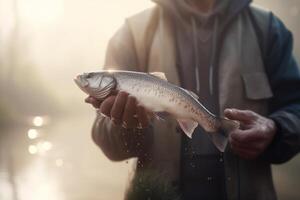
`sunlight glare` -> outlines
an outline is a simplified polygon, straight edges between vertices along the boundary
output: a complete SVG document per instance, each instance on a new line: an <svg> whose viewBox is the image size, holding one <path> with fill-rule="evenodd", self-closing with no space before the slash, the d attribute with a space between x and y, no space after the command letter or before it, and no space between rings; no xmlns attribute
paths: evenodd
<svg viewBox="0 0 300 200"><path fill-rule="evenodd" d="M63 159L56 159L55 164L57 167L62 167L64 163Z"/></svg>
<svg viewBox="0 0 300 200"><path fill-rule="evenodd" d="M28 138L34 140L32 139L36 139L37 138L39 134L37 130L35 129L29 129L27 133Z"/></svg>
<svg viewBox="0 0 300 200"><path fill-rule="evenodd" d="M34 126L40 127L41 126L44 124L44 119L42 117L38 116L37 116L33 118L33 122Z"/></svg>
<svg viewBox="0 0 300 200"><path fill-rule="evenodd" d="M38 142L37 146L37 150L39 154L40 155L44 155L46 152L51 150L53 145L52 144L51 142L47 141L40 141L42 142Z"/></svg>
<svg viewBox="0 0 300 200"><path fill-rule="evenodd" d="M19 7L21 15L24 19L28 20L29 23L34 24L49 24L53 23L58 20L61 15L63 14L64 10L64 1L62 0L19 0Z"/></svg>
<svg viewBox="0 0 300 200"><path fill-rule="evenodd" d="M46 141L42 143L42 146L43 150L48 151L52 149L52 143L47 141Z"/></svg>
<svg viewBox="0 0 300 200"><path fill-rule="evenodd" d="M30 145L28 148L28 152L31 154L36 154L38 151L38 149L36 145Z"/></svg>

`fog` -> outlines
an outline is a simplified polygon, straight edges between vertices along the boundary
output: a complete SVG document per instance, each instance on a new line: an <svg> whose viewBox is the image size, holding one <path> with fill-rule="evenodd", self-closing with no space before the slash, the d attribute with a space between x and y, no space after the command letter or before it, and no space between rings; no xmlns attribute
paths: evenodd
<svg viewBox="0 0 300 200"><path fill-rule="evenodd" d="M109 39L124 22L125 18L154 5L151 1L147 0L35 0L0 0L0 89L1 93L0 108L0 200L23 200L46 199L52 200L95 199L122 199L128 180L129 171L133 167L126 161L118 163L109 161L93 143L91 139L90 132L95 113L92 107L84 103L85 94L80 91L73 82L73 77L79 73L101 69L103 65L106 47ZM256 0L256 3L269 8L284 21L288 28L294 33L295 45L295 55L298 61L300 57L300 26L299 22L300 10L300 2L296 0L275 0L271 1L263 0ZM300 157L296 156L291 162L278 166L274 166L274 178L280 199L295 200L300 198L300 193L297 189L300 182L300 175L298 171L300 164Z"/></svg>

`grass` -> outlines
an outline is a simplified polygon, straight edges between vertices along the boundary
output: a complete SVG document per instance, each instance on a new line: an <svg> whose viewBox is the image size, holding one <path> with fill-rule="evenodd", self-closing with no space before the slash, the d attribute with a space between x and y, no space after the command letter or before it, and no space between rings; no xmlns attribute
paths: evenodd
<svg viewBox="0 0 300 200"><path fill-rule="evenodd" d="M180 200L180 199L179 193L178 195L176 187L172 186L169 181L165 180L164 176L148 171L144 172L138 172L133 179L131 183L131 186L127 192L126 199L127 200Z"/></svg>

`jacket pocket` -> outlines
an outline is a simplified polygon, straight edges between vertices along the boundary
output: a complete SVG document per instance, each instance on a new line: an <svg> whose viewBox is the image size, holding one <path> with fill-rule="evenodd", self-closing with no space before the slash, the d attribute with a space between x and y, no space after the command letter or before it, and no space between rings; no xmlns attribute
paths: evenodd
<svg viewBox="0 0 300 200"><path fill-rule="evenodd" d="M249 99L256 100L265 99L273 97L273 95L268 78L264 72L256 72L254 73L242 74L242 78L244 83L246 96Z"/></svg>

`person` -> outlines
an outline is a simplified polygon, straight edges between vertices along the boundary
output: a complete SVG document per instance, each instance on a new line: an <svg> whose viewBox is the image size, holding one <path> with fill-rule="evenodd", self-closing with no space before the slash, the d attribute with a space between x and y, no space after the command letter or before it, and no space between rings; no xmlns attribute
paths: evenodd
<svg viewBox="0 0 300 200"><path fill-rule="evenodd" d="M259 200L275 200L276 196L272 180L271 165L283 163L295 156L300 150L300 72L292 53L293 38L291 33L275 15L268 11L251 4L251 0L154 0L155 6L127 19L125 23L111 39L108 46L105 64L105 69L117 69L148 72L160 71L165 73L169 82L179 85L198 94L200 103L217 115L241 122L241 128L230 133L229 142L224 153L219 152L213 145L209 137L201 127L197 128L191 140L182 133L173 117L167 117L163 122L156 120L148 120L146 109L139 105L135 98L121 91L100 102L90 96L85 100L98 109L100 113L96 118L92 132L93 139L108 158L114 161L120 161L130 158L138 158L136 172L151 170L159 174L171 184L177 187L183 199L192 200L196 199Z"/></svg>

